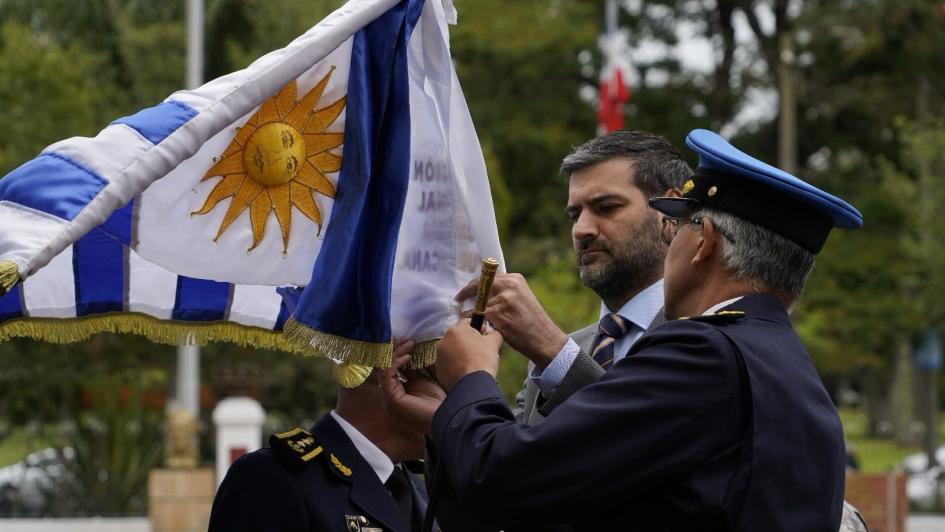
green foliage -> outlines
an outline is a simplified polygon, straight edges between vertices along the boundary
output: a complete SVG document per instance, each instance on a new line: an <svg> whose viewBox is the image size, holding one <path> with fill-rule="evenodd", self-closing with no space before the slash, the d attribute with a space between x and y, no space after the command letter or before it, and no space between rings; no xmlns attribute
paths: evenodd
<svg viewBox="0 0 945 532"><path fill-rule="evenodd" d="M103 77L108 78L103 56L78 45L60 45L35 34L27 27L14 22L4 22L0 27L0 91L0 121L4 126L0 131L0 173L5 173L34 156L45 146L67 135L93 135L101 128L112 93L110 85L100 83Z"/></svg>
<svg viewBox="0 0 945 532"><path fill-rule="evenodd" d="M185 82L186 56L186 35L182 24L153 23L147 25L130 27L125 30L120 41L120 49L128 76L131 80L130 95L134 108L153 105L163 100L173 92L182 88Z"/></svg>
<svg viewBox="0 0 945 532"><path fill-rule="evenodd" d="M265 0L211 0L208 4L208 72L211 79L249 65L254 60L268 52L285 46L343 3L339 0L283 0L276 5Z"/></svg>
<svg viewBox="0 0 945 532"><path fill-rule="evenodd" d="M905 223L900 238L902 255L910 264L909 275L903 276L900 283L903 292L911 296L912 304L919 314L916 322L919 327L938 324L945 318L945 305L939 296L945 289L945 273L941 267L945 262L945 245L934 232L945 196L945 185L941 178L945 173L945 121L942 117L920 118L913 121L902 118L895 122L901 141L901 167L897 169L888 163L883 165L884 173L884 190L904 214Z"/></svg>
<svg viewBox="0 0 945 532"><path fill-rule="evenodd" d="M60 456L65 468L54 476L47 471L53 481L49 497L52 515L70 516L83 515L111 516L145 513L147 506L147 486L150 469L160 466L163 456L163 440L160 429L163 416L163 409L146 408L141 401L142 381L139 375L125 374L100 377L89 381L91 407L71 422L64 424Z"/></svg>
<svg viewBox="0 0 945 532"><path fill-rule="evenodd" d="M333 363L325 359L277 351L246 348L224 343L216 343L201 348L201 377L209 396L202 412L202 427L200 437L200 458L204 461L212 460L215 452L212 431L211 413L215 401L230 396L249 396L259 400L267 414L264 429L265 435L299 426L307 428L324 413L334 407L337 395L337 386L332 375Z"/></svg>
<svg viewBox="0 0 945 532"><path fill-rule="evenodd" d="M521 235L546 237L566 233L567 220L562 211L566 197L566 181L557 174L560 160L571 148L593 135L595 127L594 111L579 98L577 89L584 80L578 58L580 51L594 47L599 31L599 6L591 2L508 2L500 0L455 1L461 24L451 27L451 50L469 107L481 141L496 157L488 163L490 174L502 175L508 188L512 207L508 235L512 240Z"/></svg>

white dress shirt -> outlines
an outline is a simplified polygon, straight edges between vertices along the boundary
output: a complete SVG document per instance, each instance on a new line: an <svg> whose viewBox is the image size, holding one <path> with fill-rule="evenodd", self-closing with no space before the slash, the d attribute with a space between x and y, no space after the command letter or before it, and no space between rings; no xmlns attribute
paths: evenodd
<svg viewBox="0 0 945 532"><path fill-rule="evenodd" d="M726 300L716 304L707 309L702 315L707 315L715 313L721 309L734 303L741 299L744 296L737 296L737 297Z"/></svg>
<svg viewBox="0 0 945 532"><path fill-rule="evenodd" d="M394 465L390 458L352 425L341 417L337 412L333 410L329 413L333 418L338 423L354 445L357 450L378 476L382 484L388 480L394 469Z"/></svg>
<svg viewBox="0 0 945 532"><path fill-rule="evenodd" d="M637 294L623 305L616 313L629 322L630 327L627 333L615 342L614 351L614 363L623 358L635 341L641 337L664 305L663 280L662 278ZM549 397L564 378L579 353L580 349L574 340L569 338L565 345L546 368L542 371L535 369L529 377L536 381L543 396ZM600 318L614 312L601 302Z"/></svg>

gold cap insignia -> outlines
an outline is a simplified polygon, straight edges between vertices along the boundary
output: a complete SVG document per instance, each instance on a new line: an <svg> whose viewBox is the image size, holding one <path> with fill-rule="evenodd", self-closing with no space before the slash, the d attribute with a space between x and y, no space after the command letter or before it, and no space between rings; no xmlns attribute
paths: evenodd
<svg viewBox="0 0 945 532"><path fill-rule="evenodd" d="M682 194L684 195L693 190L695 186L693 181L690 179L685 182L682 188Z"/></svg>

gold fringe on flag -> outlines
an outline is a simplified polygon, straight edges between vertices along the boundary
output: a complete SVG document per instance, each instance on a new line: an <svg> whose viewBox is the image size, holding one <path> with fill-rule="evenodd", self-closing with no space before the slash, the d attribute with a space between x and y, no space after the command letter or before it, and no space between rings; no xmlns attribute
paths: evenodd
<svg viewBox="0 0 945 532"><path fill-rule="evenodd" d="M347 388L351 388L359 386L365 382L372 372L374 368L369 366L344 362L336 364L333 370L333 375L336 381L342 386ZM417 343L413 349L410 363L407 369L418 369L431 366L435 362L436 356L436 345L439 339Z"/></svg>
<svg viewBox="0 0 945 532"><path fill-rule="evenodd" d="M99 333L130 334L140 335L154 342L169 345L191 344L202 345L217 341L230 342L241 346L277 350L324 357L342 362L334 368L334 379L344 387L357 387L365 381L374 368L389 368L392 360L392 344L362 342L315 331L290 318L285 325L285 332L280 332L228 322L187 322L163 320L139 313L112 313L101 315L72 318L17 318L0 324L0 342L19 337L61 344L83 341ZM412 358L408 368L413 369L428 367L436 361L436 339L417 343L412 352Z"/></svg>
<svg viewBox="0 0 945 532"><path fill-rule="evenodd" d="M336 381L342 386L346 388L353 388L361 385L369 377L373 370L372 367L356 364L345 363L335 364L333 371L333 375Z"/></svg>
<svg viewBox="0 0 945 532"><path fill-rule="evenodd" d="M339 362L367 366L373 368L387 368L391 366L393 346L391 342L368 342L351 339L314 330L290 317L284 325L284 334L287 340L295 346L296 350L332 359Z"/></svg>
<svg viewBox="0 0 945 532"><path fill-rule="evenodd" d="M408 369L416 369L425 368L431 366L435 363L437 354L436 346L440 339L434 339L417 343L412 351L411 359Z"/></svg>
<svg viewBox="0 0 945 532"><path fill-rule="evenodd" d="M228 322L211 322L205 323L162 320L138 313L113 313L103 315L65 319L57 318L18 318L0 324L0 342L16 337L23 337L55 343L71 343L85 340L101 332L141 335L154 342L171 345L188 344L204 345L210 342L219 341L231 342L242 346L281 350L299 353L304 352L288 340L280 332Z"/></svg>
<svg viewBox="0 0 945 532"><path fill-rule="evenodd" d="M4 294L14 287L20 280L20 278L17 264L15 262L8 260L0 260L0 295Z"/></svg>

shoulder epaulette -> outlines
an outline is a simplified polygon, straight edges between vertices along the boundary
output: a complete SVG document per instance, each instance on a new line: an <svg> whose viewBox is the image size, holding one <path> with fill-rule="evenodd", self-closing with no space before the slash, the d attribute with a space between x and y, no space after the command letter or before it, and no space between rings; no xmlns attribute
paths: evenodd
<svg viewBox="0 0 945 532"><path fill-rule="evenodd" d="M269 439L269 444L287 466L297 469L304 467L323 452L323 448L310 433L300 428L296 428L288 431L271 435Z"/></svg>
<svg viewBox="0 0 945 532"><path fill-rule="evenodd" d="M296 470L306 467L318 456L325 455L333 468L342 476L346 478L352 475L352 469L344 465L336 455L330 452L326 452L322 445L316 441L313 435L299 427L288 431L271 435L268 442L287 467Z"/></svg>
<svg viewBox="0 0 945 532"><path fill-rule="evenodd" d="M719 324L735 322L745 316L745 312L741 311L721 311L713 314L684 317L678 318L682 320L689 320L715 324Z"/></svg>

